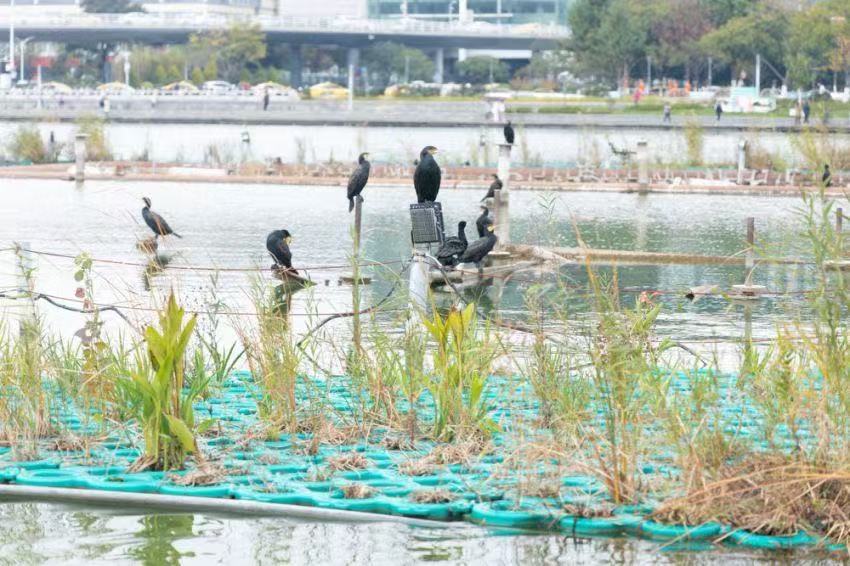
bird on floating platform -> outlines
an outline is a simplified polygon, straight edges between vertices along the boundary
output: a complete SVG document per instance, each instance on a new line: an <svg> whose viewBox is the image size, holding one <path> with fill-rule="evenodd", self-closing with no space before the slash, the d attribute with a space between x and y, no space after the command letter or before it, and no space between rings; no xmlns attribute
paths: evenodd
<svg viewBox="0 0 850 566"><path fill-rule="evenodd" d="M143 201L145 205L142 210L142 215L145 222L155 235L155 239L161 236L173 235L179 238L183 238L180 234L176 233L172 229L162 216L151 210L151 200L147 197L143 197Z"/></svg>
<svg viewBox="0 0 850 566"><path fill-rule="evenodd" d="M458 236L447 238L437 252L436 256L439 262L445 266L452 266L456 264L459 258L466 250L468 246L468 242L466 237L465 230L467 224L465 220L458 223Z"/></svg>
<svg viewBox="0 0 850 566"><path fill-rule="evenodd" d="M441 178L441 170L433 156L437 152L437 148L433 146L426 146L420 153L420 159L414 173L414 186L417 196L417 203L431 202L435 202L440 188Z"/></svg>
<svg viewBox="0 0 850 566"><path fill-rule="evenodd" d="M488 221L492 222L489 216L489 210L487 206L482 206L483 213L476 219L476 226L479 238L482 238L486 236L486 225Z"/></svg>
<svg viewBox="0 0 850 566"><path fill-rule="evenodd" d="M492 219L488 218L485 224L485 236L469 244L465 251L461 256L459 260L460 263L474 263L478 269L480 274L482 269L480 264L494 248L498 239L494 232L494 225Z"/></svg>
<svg viewBox="0 0 850 566"><path fill-rule="evenodd" d="M349 201L349 213L355 208L355 198L358 197L362 198L361 194L365 187L368 181L371 167L370 162L366 159L370 154L364 151L358 158L358 167L352 173L348 182L347 193L347 197Z"/></svg>
<svg viewBox="0 0 850 566"><path fill-rule="evenodd" d="M508 144L513 144L515 139L515 132L510 119L504 127L503 131L505 139Z"/></svg>
<svg viewBox="0 0 850 566"><path fill-rule="evenodd" d="M497 174L492 174L493 179L494 179L490 186L486 195L481 201L482 202L489 198L495 198L495 190L501 190L503 187L503 182L499 178Z"/></svg>
<svg viewBox="0 0 850 566"><path fill-rule="evenodd" d="M292 254L289 245L292 240L292 236L287 229L272 231L267 237L266 248L273 258L275 263L272 267L291 275L297 275L298 271L292 267Z"/></svg>

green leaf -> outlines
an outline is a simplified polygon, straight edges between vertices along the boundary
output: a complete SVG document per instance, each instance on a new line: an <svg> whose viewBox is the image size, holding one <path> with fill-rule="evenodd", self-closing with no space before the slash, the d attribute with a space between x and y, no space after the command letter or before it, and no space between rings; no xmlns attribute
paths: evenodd
<svg viewBox="0 0 850 566"><path fill-rule="evenodd" d="M195 440L193 435L184 422L181 419L165 414L171 433L178 439L185 450L190 453L194 452L195 448Z"/></svg>

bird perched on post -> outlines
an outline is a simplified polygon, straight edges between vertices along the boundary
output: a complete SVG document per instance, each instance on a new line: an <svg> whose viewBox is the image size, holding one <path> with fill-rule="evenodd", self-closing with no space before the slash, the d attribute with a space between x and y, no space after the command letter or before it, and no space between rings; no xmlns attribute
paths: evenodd
<svg viewBox="0 0 850 566"><path fill-rule="evenodd" d="M433 146L426 146L420 153L420 159L414 173L414 186L417 196L417 203L430 202L435 202L440 188L441 178L441 170L433 156L437 152L437 148Z"/></svg>
<svg viewBox="0 0 850 566"><path fill-rule="evenodd" d="M499 178L497 174L492 174L493 179L494 179L490 186L486 195L481 201L482 202L489 198L495 198L495 190L501 190L503 187L503 182Z"/></svg>
<svg viewBox="0 0 850 566"><path fill-rule="evenodd" d="M492 221L489 216L489 210L486 206L482 206L483 213L476 219L476 226L479 238L485 237L486 233L486 226L488 221L492 223Z"/></svg>
<svg viewBox="0 0 850 566"><path fill-rule="evenodd" d="M822 177L822 182L825 187L830 187L832 183L832 179L831 172L829 164L825 164Z"/></svg>
<svg viewBox="0 0 850 566"><path fill-rule="evenodd" d="M513 145L515 138L515 132L513 128L510 119L504 127L504 136L507 143Z"/></svg>
<svg viewBox="0 0 850 566"><path fill-rule="evenodd" d="M484 259L494 248L498 239L494 232L494 225L492 219L487 218L485 222L485 236L469 244L465 251L460 257L459 263L474 263L478 269L480 274L482 269L481 263Z"/></svg>
<svg viewBox="0 0 850 566"><path fill-rule="evenodd" d="M142 210L142 215L145 222L155 234L155 239L161 236L173 235L179 238L182 238L181 234L175 233L162 216L151 210L151 200L147 197L143 197L143 201L145 205Z"/></svg>
<svg viewBox="0 0 850 566"><path fill-rule="evenodd" d="M468 246L468 242L465 233L466 221L461 221L458 225L458 236L447 238L437 252L436 256L439 262L445 266L451 266L456 264L458 259L466 250Z"/></svg>
<svg viewBox="0 0 850 566"><path fill-rule="evenodd" d="M370 162L366 159L369 153L364 151L358 158L358 167L352 173L348 182L347 193L347 197L349 201L349 212L353 211L355 204L355 197L360 196L368 181L370 170Z"/></svg>
<svg viewBox="0 0 850 566"><path fill-rule="evenodd" d="M297 275L298 271L292 267L292 254L289 245L292 240L292 236L287 229L272 231L267 237L266 247L276 263L272 268L276 268L288 274Z"/></svg>

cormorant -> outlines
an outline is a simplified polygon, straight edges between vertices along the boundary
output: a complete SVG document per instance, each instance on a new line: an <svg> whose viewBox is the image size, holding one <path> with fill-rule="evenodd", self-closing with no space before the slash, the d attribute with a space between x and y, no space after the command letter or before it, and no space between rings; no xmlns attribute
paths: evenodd
<svg viewBox="0 0 850 566"><path fill-rule="evenodd" d="M287 274L297 275L298 271L293 268L291 263L292 255L289 247L292 237L287 229L272 231L267 237L266 247L276 263L273 267L284 270Z"/></svg>
<svg viewBox="0 0 850 566"><path fill-rule="evenodd" d="M440 188L441 178L441 170L433 156L437 151L437 148L433 146L426 146L420 153L419 163L416 168L414 174L414 185L417 196L418 203L429 202L435 202Z"/></svg>
<svg viewBox="0 0 850 566"><path fill-rule="evenodd" d="M166 221L158 214L150 210L151 204L151 200L147 197L143 197L143 201L145 205L142 210L142 215L145 222L155 234L155 239L161 236L173 235L179 238L183 238L181 235L173 231Z"/></svg>
<svg viewBox="0 0 850 566"><path fill-rule="evenodd" d="M349 212L353 211L355 204L355 197L359 196L367 184L370 172L370 162L365 158L369 155L368 151L360 154L358 161L358 166L352 173L348 182L347 195L349 202Z"/></svg>
<svg viewBox="0 0 850 566"><path fill-rule="evenodd" d="M448 237L436 253L436 257L443 266L451 266L456 264L458 257L462 255L466 250L468 246L468 242L465 233L466 221L461 221L458 225L458 233L457 237Z"/></svg>
<svg viewBox="0 0 850 566"><path fill-rule="evenodd" d="M461 256L459 260L460 263L474 263L480 272L481 270L481 262L493 249L497 241L497 236L493 233L494 227L492 219L488 218L485 224L486 235L483 237L469 244L466 250Z"/></svg>
<svg viewBox="0 0 850 566"><path fill-rule="evenodd" d="M489 218L489 210L486 206L482 206L483 211L481 215L476 219L476 226L479 238L483 238L486 234L486 226L488 221L491 222L493 221Z"/></svg>
<svg viewBox="0 0 850 566"><path fill-rule="evenodd" d="M510 119L504 127L504 135L505 139L508 144L513 144L515 139L515 132L513 128Z"/></svg>
<svg viewBox="0 0 850 566"><path fill-rule="evenodd" d="M496 190L501 190L503 187L503 182L499 178L497 174L492 174L493 180L485 197L480 201L482 202L489 198L494 198Z"/></svg>
<svg viewBox="0 0 850 566"><path fill-rule="evenodd" d="M824 187L830 187L832 182L831 173L830 169L829 164L825 164L823 173L822 180Z"/></svg>

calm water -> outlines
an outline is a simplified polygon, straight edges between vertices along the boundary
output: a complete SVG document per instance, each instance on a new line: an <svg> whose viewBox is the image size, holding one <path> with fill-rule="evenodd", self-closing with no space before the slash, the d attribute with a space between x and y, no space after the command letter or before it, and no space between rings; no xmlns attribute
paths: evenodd
<svg viewBox="0 0 850 566"><path fill-rule="evenodd" d="M426 529L387 524L358 525L329 523L306 523L277 518L252 518L198 514L156 514L131 510L95 509L57 504L0 503L0 564L142 564L152 566L179 564L295 564L398 565L427 562L450 564L525 565L572 564L749 564L758 563L781 564L801 563L802 555L765 554L736 550L718 550L687 551L647 541L619 539L576 539L571 537L535 534L506 534L464 525L453 525L443 529ZM819 556L804 557L810 563L816 563Z"/></svg>
<svg viewBox="0 0 850 566"><path fill-rule="evenodd" d="M267 126L155 124L110 124L105 128L109 144L117 159L139 159L143 156L158 162L202 162L209 147L213 145L223 161L238 161L241 156L241 134L246 130L251 137L250 158L260 160L280 158L289 164L301 158L308 164L333 160L353 162L361 151L370 151L374 162L391 163L410 163L425 145L436 145L441 149L440 160L444 165L467 162L496 164L496 144L502 141L502 128L427 128L320 126ZM635 130L626 128L616 130L533 128L519 130L515 159L520 163L570 166L579 163L598 164L609 167L620 167L620 160L610 151L609 142L618 148L634 148L640 139L648 140L651 159L662 164L683 164L687 159L686 144L682 129ZM805 165L798 158L791 136L783 133L764 132L756 134L706 129L703 133L703 159L708 164L735 164L737 159L737 143L742 136L778 157L790 166ZM39 127L45 140L52 131L60 143L72 144L75 125L64 123L40 123ZM0 140L9 140L19 124L3 123L0 127ZM850 136L835 134L830 142L850 147ZM488 149L478 147L483 139Z"/></svg>
<svg viewBox="0 0 850 566"><path fill-rule="evenodd" d="M190 308L203 308L215 287L226 311L236 313L222 318L222 333L248 318L251 279L269 275L251 268L269 265L263 246L269 230L286 227L294 234L293 253L296 266L345 264L350 245L350 217L341 187L241 186L207 184L127 183L93 182L79 189L67 182L5 180L0 189L0 248L13 241L27 242L34 249L74 255L84 251L97 258L128 262L144 261L134 244L148 233L140 218L141 196L150 196L154 206L184 238L170 240L163 248L173 259L166 271L145 279L142 266L95 263L97 301L123 305L132 319L150 320L156 299L173 286ZM478 528L427 530L399 526L298 523L284 520L83 509L60 505L0 503L0 563L224 563L401 564L425 561L492 564L661 563L748 563L768 557L734 551L681 552L634 540L578 540L552 535L494 535ZM775 256L791 253L799 227L796 200L747 197L514 192L511 197L514 242L574 245L573 221L588 244L595 247L731 255L743 249L745 216L755 216L759 243ZM679 298L690 285L715 283L724 287L741 281L744 268L717 266L621 267L621 286L674 291L659 323L659 333L681 340L701 341L741 337L745 309L717 299L691 303ZM367 258L395 263L409 256L407 207L413 190L368 187L365 195L364 248ZM307 271L320 285L297 296L293 308L297 330L311 325L307 312L331 313L350 309L350 288L336 284L340 270L320 266ZM523 295L532 285L554 282L551 274L524 273L485 291L485 298L507 318L522 318ZM71 259L36 256L36 288L43 292L71 299L76 288ZM775 324L797 308L792 300L764 299L751 308L754 335L769 337ZM446 189L440 194L448 225L477 216L479 192ZM755 280L778 292L806 288L808 275L799 268L767 267L756 270ZM84 323L81 316L42 304L38 307L52 329L67 337ZM363 304L370 304L388 292L392 270L372 269L375 283L367 288ZM0 256L0 288L15 286L13 255L3 251ZM562 273L580 285L587 278L582 267L565 267ZM213 286L212 272L175 269L192 266L224 267ZM125 329L125 323L107 312L107 327L114 330ZM331 326L336 335L347 337L347 320ZM5 320L13 324L16 311L10 306Z"/></svg>

